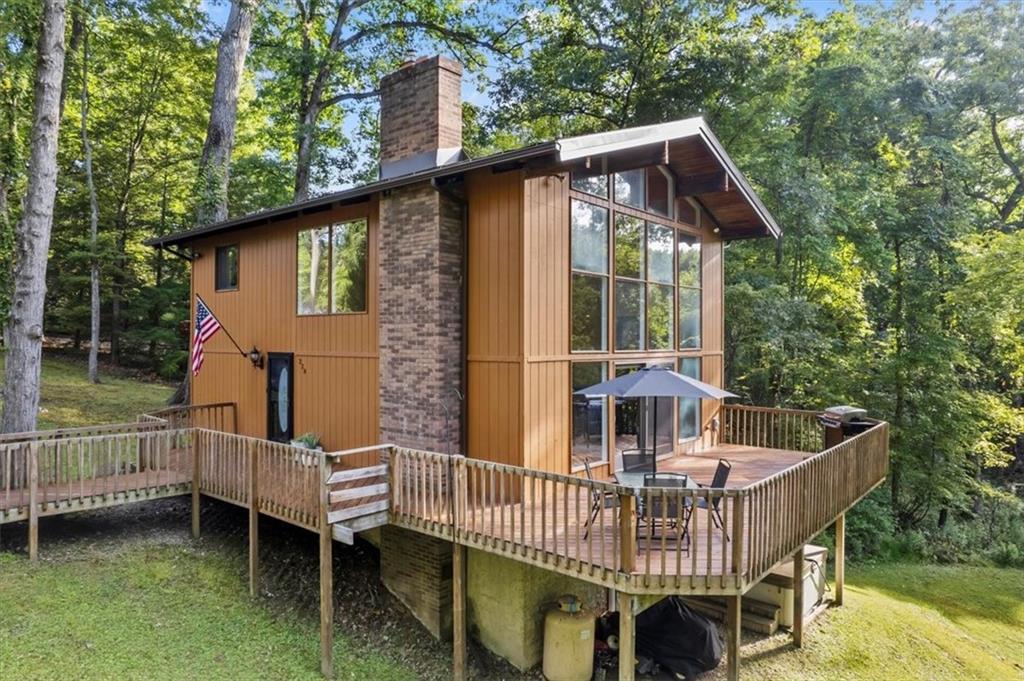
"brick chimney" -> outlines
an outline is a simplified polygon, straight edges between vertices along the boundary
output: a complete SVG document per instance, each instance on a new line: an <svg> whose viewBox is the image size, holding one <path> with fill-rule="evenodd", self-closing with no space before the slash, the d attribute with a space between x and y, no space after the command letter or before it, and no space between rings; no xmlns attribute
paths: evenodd
<svg viewBox="0 0 1024 681"><path fill-rule="evenodd" d="M380 84L380 177L384 179L446 164L461 159L462 129L461 90L462 67L458 62L443 56L433 56L406 62L396 71L384 77Z"/></svg>
<svg viewBox="0 0 1024 681"><path fill-rule="evenodd" d="M460 392L463 388L463 323L464 203L450 190L441 191L427 179L382 193L380 200L379 273L379 397L380 441L439 452L462 453ZM461 65L441 56L412 61L381 81L380 170L382 178L396 177L461 159ZM446 542L389 527L381 535L381 578L386 587L407 606L434 635L444 639L451 632L451 548Z"/></svg>

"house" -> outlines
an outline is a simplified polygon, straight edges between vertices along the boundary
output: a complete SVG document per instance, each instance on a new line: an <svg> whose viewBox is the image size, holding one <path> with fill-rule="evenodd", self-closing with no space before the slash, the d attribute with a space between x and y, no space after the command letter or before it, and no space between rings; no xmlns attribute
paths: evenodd
<svg viewBox="0 0 1024 681"><path fill-rule="evenodd" d="M624 450L654 446L663 457L709 452L745 427L738 411L727 423L721 403L662 399L656 416L646 401L574 396L579 388L648 364L664 365L717 386L723 381L723 259L729 240L779 237L780 229L706 123L698 118L545 142L474 160L461 151L461 66L438 56L407 63L381 82L380 179L362 186L157 239L152 244L192 259L192 295L201 297L250 358L221 333L207 343L205 364L190 385L193 403L236 403L238 433L280 441L314 431L329 451L386 443L559 474L582 476L585 462L598 478L610 478ZM466 575L476 636L521 667L536 663L539 655L538 605L565 591L600 588L510 557L472 551ZM381 549L382 579L433 633L444 636L452 627L452 550L438 537L389 524L374 537Z"/></svg>

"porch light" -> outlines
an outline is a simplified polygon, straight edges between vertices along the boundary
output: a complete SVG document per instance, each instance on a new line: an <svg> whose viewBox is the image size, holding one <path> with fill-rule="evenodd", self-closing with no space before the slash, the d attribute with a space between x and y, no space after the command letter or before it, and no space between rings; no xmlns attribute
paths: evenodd
<svg viewBox="0 0 1024 681"><path fill-rule="evenodd" d="M264 365L263 353L254 345L252 349L246 354L256 369L263 369Z"/></svg>

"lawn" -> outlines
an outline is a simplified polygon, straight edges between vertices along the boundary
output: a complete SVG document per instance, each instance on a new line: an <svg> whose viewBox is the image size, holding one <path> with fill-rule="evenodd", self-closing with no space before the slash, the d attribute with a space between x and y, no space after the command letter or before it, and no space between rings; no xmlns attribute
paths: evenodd
<svg viewBox="0 0 1024 681"><path fill-rule="evenodd" d="M167 384L147 382L128 378L115 377L101 370L100 384L92 384L87 380L85 365L63 359L45 357L43 361L43 380L38 421L38 429L89 425L128 421L134 421L138 415L148 410L163 407L175 388ZM0 368L3 364L3 354L0 352Z"/></svg>
<svg viewBox="0 0 1024 681"><path fill-rule="evenodd" d="M793 650L788 635L781 634L767 639L744 638L742 675L750 679L847 680L870 679L1016 681L1024 680L1024 571L981 567L898 564L873 566L849 566L845 607L828 610L808 627L802 650Z"/></svg>
<svg viewBox="0 0 1024 681"><path fill-rule="evenodd" d="M170 540L149 538L118 542L82 537L81 548L64 554L44 546L42 564L30 565L20 551L0 553L0 679L290 679L319 678L316 605L280 608L248 598L243 558L188 539L184 518ZM847 607L829 610L808 627L803 650L795 651L784 633L770 638L744 637L743 678L788 680L921 679L1024 680L1024 571L993 568L904 564L848 567ZM82 365L56 359L45 360L41 427L132 420L139 412L161 405L172 387L104 376L101 386L87 384ZM387 641L384 622L376 622L358 644L344 625L336 626L336 667L338 679L411 679L424 675L415 660L425 654L441 658L445 653ZM340 604L340 616L365 605L365 599L354 605ZM477 678L515 678L504 670L499 676L478 674ZM447 661L438 659L431 669L447 669ZM708 678L725 678L724 665Z"/></svg>

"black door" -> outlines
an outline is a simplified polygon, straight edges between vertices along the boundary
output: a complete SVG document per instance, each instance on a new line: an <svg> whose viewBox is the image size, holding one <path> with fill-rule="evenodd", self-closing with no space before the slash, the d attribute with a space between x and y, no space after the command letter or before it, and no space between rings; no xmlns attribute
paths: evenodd
<svg viewBox="0 0 1024 681"><path fill-rule="evenodd" d="M268 400L268 439L281 442L288 442L294 437L293 426L293 387L294 379L292 354L286 353L268 353L268 384L267 388Z"/></svg>

